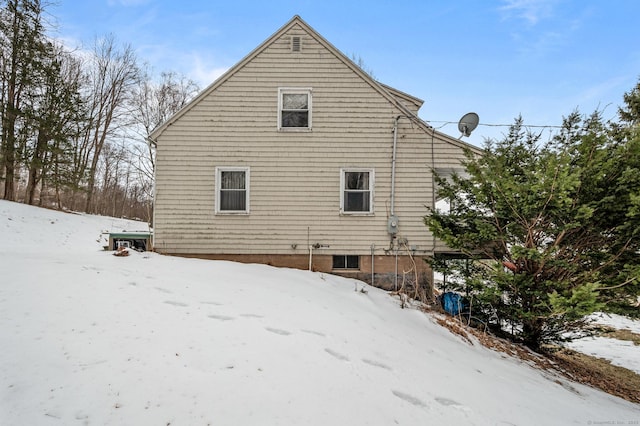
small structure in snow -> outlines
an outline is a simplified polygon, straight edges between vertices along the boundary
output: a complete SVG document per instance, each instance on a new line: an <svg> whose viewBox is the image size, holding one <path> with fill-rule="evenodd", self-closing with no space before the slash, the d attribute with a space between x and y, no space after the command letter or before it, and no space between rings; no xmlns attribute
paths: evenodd
<svg viewBox="0 0 640 426"><path fill-rule="evenodd" d="M120 248L130 248L139 251L146 251L151 250L151 232L137 231L124 231L120 232L109 232L109 244L107 248L109 250L117 250Z"/></svg>

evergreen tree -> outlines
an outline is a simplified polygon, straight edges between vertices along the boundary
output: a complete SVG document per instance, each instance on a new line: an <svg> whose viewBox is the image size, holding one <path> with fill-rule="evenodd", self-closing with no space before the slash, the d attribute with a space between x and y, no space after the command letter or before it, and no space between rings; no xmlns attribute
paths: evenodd
<svg viewBox="0 0 640 426"><path fill-rule="evenodd" d="M471 269L453 266L463 278L466 289L476 300L474 314L492 320L495 326L536 350L545 342L561 340L564 333L582 326L584 316L614 301L619 302L631 294L637 295L640 263L639 221L640 217L640 168L637 125L621 116L622 123L605 125L598 113L583 118L576 112L565 119L562 130L551 140L543 142L538 135L525 131L521 118L517 119L504 140L487 142L482 156L467 155L464 174L455 174L449 179L437 176L439 196L451 200L448 213L432 209L424 221L436 237L475 260ZM632 103L627 102L627 108L622 110L633 115Z"/></svg>
<svg viewBox="0 0 640 426"><path fill-rule="evenodd" d="M23 122L25 105L37 87L42 73L41 60L45 50L46 39L42 22L42 8L40 0L8 0L0 2L0 60L1 102L0 108L2 123L2 132L0 136L1 169L0 176L4 175L4 188L3 199L14 200L16 195L14 186L21 160L20 155L28 136L28 129Z"/></svg>
<svg viewBox="0 0 640 426"><path fill-rule="evenodd" d="M59 163L69 163L71 154L68 148L68 140L78 134L77 124L83 122L81 97L79 93L81 77L79 61L59 46L48 44L46 59L43 63L43 78L37 92L36 102L28 109L26 114L35 134L29 148L26 160L29 173L26 191L26 203L33 204L35 200L35 193L37 185L49 181L56 187L60 184Z"/></svg>

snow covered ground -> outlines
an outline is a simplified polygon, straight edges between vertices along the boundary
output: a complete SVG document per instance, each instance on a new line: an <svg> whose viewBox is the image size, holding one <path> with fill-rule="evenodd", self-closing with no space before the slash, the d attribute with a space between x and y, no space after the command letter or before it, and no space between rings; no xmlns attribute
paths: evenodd
<svg viewBox="0 0 640 426"><path fill-rule="evenodd" d="M620 340L598 336L577 339L571 342L565 344L565 346L577 351L609 360L612 364L624 367L640 374L640 347L630 341ZM619 315L602 313L595 313L589 317L594 323L620 330L625 329L640 335L640 321L635 321Z"/></svg>
<svg viewBox="0 0 640 426"><path fill-rule="evenodd" d="M400 309L397 301L384 292L356 281L319 273L229 262L186 259L134 252L126 258L102 251L101 230L140 230L142 225L113 218L68 214L0 200L0 425L430 425L550 425L639 424L640 406L530 367L527 363L469 343L436 324L433 318L415 309Z"/></svg>

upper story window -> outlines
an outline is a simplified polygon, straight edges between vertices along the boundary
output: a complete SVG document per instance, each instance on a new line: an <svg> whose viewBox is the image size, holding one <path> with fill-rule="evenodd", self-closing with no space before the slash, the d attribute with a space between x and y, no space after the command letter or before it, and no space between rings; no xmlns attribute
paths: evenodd
<svg viewBox="0 0 640 426"><path fill-rule="evenodd" d="M279 88L278 130L310 130L312 127L312 88Z"/></svg>
<svg viewBox="0 0 640 426"><path fill-rule="evenodd" d="M221 214L249 214L249 167L216 167L216 213Z"/></svg>
<svg viewBox="0 0 640 426"><path fill-rule="evenodd" d="M347 214L369 214L373 213L374 177L374 169L341 169L341 189L340 212Z"/></svg>

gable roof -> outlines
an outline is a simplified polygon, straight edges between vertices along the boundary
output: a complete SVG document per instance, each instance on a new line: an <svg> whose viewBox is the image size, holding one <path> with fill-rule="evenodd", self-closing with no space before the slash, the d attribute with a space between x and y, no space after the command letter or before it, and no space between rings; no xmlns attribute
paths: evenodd
<svg viewBox="0 0 640 426"><path fill-rule="evenodd" d="M292 19L283 26L236 64L201 92L181 109L164 123L152 131L149 138L152 143L156 143L156 139L172 124L208 95L221 85L274 42L296 25L300 26L305 32L334 55L382 96L402 112L402 116L406 117L428 132L437 134L454 144L464 148L469 148L474 151L479 151L478 148L438 131L421 119L400 101L409 102L419 108L425 101L378 82L310 26L299 15L294 15Z"/></svg>

